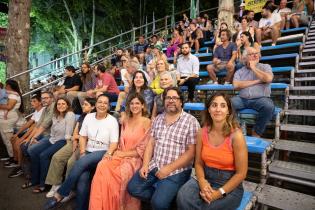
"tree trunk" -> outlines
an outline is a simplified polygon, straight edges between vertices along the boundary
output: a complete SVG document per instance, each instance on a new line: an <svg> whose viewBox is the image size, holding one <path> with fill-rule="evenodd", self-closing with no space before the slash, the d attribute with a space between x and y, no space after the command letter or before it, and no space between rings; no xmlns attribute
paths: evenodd
<svg viewBox="0 0 315 210"><path fill-rule="evenodd" d="M30 36L30 18L31 0L10 0L9 2L8 21L8 25L6 41L7 67L7 73L6 71L7 78L17 74L27 70L28 68L28 64ZM30 77L29 72L20 76L15 78L15 79L19 81L20 87L23 93L29 92L29 83Z"/></svg>
<svg viewBox="0 0 315 210"><path fill-rule="evenodd" d="M90 45L91 47L94 43L95 27L95 1L93 0L93 4L92 19L92 25L91 34L89 46ZM88 61L93 49L93 47L89 48L87 55L87 63Z"/></svg>
<svg viewBox="0 0 315 210"><path fill-rule="evenodd" d="M219 1L218 18L218 22L219 20L218 27L219 27L222 22L226 22L230 31L233 33L235 33L235 31L233 25L234 6L234 1L232 0L221 0Z"/></svg>

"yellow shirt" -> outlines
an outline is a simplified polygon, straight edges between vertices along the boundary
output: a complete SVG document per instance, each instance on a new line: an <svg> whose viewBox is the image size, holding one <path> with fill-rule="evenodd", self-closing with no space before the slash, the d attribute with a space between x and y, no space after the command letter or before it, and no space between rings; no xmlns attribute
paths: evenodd
<svg viewBox="0 0 315 210"><path fill-rule="evenodd" d="M152 82L150 86L152 89L152 90L155 94L159 94L163 93L164 89L163 90L160 86L160 76L159 74L157 75L156 76Z"/></svg>

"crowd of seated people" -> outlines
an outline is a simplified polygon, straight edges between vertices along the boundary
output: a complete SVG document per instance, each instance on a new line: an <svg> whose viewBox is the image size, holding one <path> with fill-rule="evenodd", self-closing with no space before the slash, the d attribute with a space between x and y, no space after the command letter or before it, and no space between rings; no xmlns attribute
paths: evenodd
<svg viewBox="0 0 315 210"><path fill-rule="evenodd" d="M234 112L246 108L255 109L258 113L251 135L259 137L263 135L267 124L273 116L274 105L270 97L273 74L270 65L259 63L261 41L267 38L272 38L272 44L276 44L281 27L297 27L304 16L298 14L302 7L308 9L305 1L295 1L291 14L285 5L286 1L282 1L277 9L273 4L265 4L262 13L263 17L259 22L255 21L253 11L243 11L239 29L232 35L225 21L215 30L207 15L191 20L185 16L174 29L170 42L165 45L164 40L155 35L146 40L144 36L139 36L139 41L132 50L118 49L111 61L112 66L107 68L102 63L91 67L89 63L82 63L80 74L76 73L76 69L72 66L65 67L65 80L59 85L31 96L31 105L35 112L28 121L16 127L23 114L23 102L18 82L8 79L0 93L0 133L8 154L4 167L13 169L9 175L10 179L24 174L26 179L21 189L33 187L33 193L46 193L47 200L43 209L52 209L76 196L76 209L140 209L140 201L150 202L153 209L169 209L175 198L179 209L236 209L239 205L243 194L242 181L246 178L247 168L247 153L245 140ZM217 71L228 70L223 84L232 83L235 89L239 90L239 95L232 98L222 93L214 94L205 104L204 118L201 127L196 118L183 110L184 102L195 102L195 86L200 82L199 75L200 63L197 57L205 41L214 39L213 56L213 63L206 67L212 84L216 85L221 82L216 75ZM180 86L188 86L188 98L184 97L180 90ZM196 178L190 178L193 165L196 170ZM124 89L119 91L118 85L123 85ZM76 111L76 106L82 107L81 111ZM167 62L173 58L173 65ZM274 14L281 15L277 19ZM166 46L166 54L162 50ZM116 101L115 107L110 106Z"/></svg>

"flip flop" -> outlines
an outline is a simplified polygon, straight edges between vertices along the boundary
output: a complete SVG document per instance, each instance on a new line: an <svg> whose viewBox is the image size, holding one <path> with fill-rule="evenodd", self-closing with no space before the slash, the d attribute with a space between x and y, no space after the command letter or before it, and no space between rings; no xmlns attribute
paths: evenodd
<svg viewBox="0 0 315 210"><path fill-rule="evenodd" d="M44 188L43 188L39 186L38 186L34 188L32 192L35 194L37 194L41 193L46 192L45 186Z"/></svg>
<svg viewBox="0 0 315 210"><path fill-rule="evenodd" d="M33 186L31 182L29 181L25 182L21 187L22 189L26 189Z"/></svg>

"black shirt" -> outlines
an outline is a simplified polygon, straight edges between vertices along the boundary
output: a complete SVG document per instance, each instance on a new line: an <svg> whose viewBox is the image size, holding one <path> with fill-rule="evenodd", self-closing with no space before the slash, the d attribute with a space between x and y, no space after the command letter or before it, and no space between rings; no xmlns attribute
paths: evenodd
<svg viewBox="0 0 315 210"><path fill-rule="evenodd" d="M68 77L66 77L64 83L62 84L66 87L64 88L67 89L71 88L75 86L79 86L80 90L82 85L81 78L79 77L80 76L76 74L71 77L66 76Z"/></svg>

